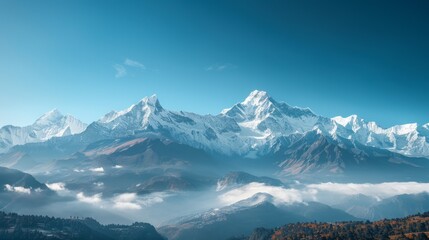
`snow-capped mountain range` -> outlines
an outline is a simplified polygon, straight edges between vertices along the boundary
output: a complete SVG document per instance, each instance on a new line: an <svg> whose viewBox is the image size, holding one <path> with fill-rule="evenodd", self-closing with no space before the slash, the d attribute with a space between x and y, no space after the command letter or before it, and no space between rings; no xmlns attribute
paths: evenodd
<svg viewBox="0 0 429 240"><path fill-rule="evenodd" d="M86 129L87 125L74 117L69 115L63 115L56 109L55 109L48 112L39 118L31 125L23 127L20 127L9 125L0 128L0 152L7 151L11 147L15 145L22 145L27 143L40 142L45 141L54 137L61 137L81 133Z"/></svg>
<svg viewBox="0 0 429 240"><path fill-rule="evenodd" d="M341 136L348 139L352 139L361 143L367 146L383 149L385 149L405 155L418 157L425 156L429 156L429 123L420 126L415 123L398 125L388 128L383 128L379 126L374 122L367 122L355 115L352 115L348 117L336 117L332 118L335 122L337 126L341 126L348 130L348 132L341 131Z"/></svg>
<svg viewBox="0 0 429 240"><path fill-rule="evenodd" d="M196 147L227 154L245 155L250 157L264 154L281 138L296 135L301 135L312 130L318 130L320 134L324 134L335 139L339 137L356 141L364 145L400 153L409 156L429 156L429 123L422 126L415 124L400 125L385 129L372 122L367 123L355 116L344 118L340 117L328 118L314 114L310 109L291 106L285 103L276 101L265 92L255 90L242 102L222 111L217 115L198 115L193 113L169 111L163 108L155 95L143 99L138 103L124 110L107 114L94 124L105 129L115 136L123 136L136 133L140 131L160 133L177 141Z"/></svg>
<svg viewBox="0 0 429 240"><path fill-rule="evenodd" d="M195 147L230 155L243 155L251 157L264 154L279 138L293 134L302 134L312 129L316 125L330 120L316 115L307 109L292 107L284 103L278 103L265 92L261 91L253 91L244 101L224 110L219 115L199 115L194 113L170 111L162 108L156 96L146 97L136 104L122 111L108 113L98 121L90 125L89 128L103 129L103 132L115 137L146 132L158 133L177 141Z"/></svg>
<svg viewBox="0 0 429 240"><path fill-rule="evenodd" d="M420 126L416 124L408 124L400 125L389 128L381 128L374 122L366 122L356 116L327 118L317 115L307 108L294 107L282 102L277 102L265 92L255 90L242 102L222 111L217 115L200 115L192 113L179 111L170 111L163 108L155 95L144 98L137 103L122 111L112 111L87 127L78 120L70 116L63 116L57 111L52 111L39 118L33 125L23 128L7 126L0 129L0 149L7 149L11 146L31 142L44 141L53 137L59 137L89 131L94 131L106 138L152 133L160 135L191 146L228 155L237 155L251 157L261 156L265 154L282 139L301 136L310 131L316 130L318 134L322 134L333 139L346 139L368 146L399 153L407 156L420 157L429 157L429 123Z"/></svg>

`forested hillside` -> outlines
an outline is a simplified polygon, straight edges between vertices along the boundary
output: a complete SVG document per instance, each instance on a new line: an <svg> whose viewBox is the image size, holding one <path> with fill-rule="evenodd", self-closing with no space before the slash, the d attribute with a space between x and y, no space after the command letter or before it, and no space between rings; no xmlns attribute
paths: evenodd
<svg viewBox="0 0 429 240"><path fill-rule="evenodd" d="M147 223L135 223L131 225L102 225L95 220L90 218L80 219L76 218L64 219L44 216L20 215L13 213L8 213L0 212L0 239L5 240L26 240L30 239L37 240L78 239L105 240L128 239L163 240L164 238L157 232L153 226Z"/></svg>
<svg viewBox="0 0 429 240"><path fill-rule="evenodd" d="M416 240L425 239L429 239L429 212L414 215L404 218L393 219L370 222L355 221L349 222L325 223L311 222L313 223L300 223L288 224L276 229L271 229L257 228L249 237L235 238L232 239L239 240L310 240L325 239L323 240L345 239L352 240L363 239L402 240L411 239Z"/></svg>

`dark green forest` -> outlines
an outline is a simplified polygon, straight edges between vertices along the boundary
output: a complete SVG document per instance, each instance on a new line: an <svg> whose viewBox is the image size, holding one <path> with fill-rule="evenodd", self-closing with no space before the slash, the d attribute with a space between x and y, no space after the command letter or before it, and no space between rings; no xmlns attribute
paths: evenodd
<svg viewBox="0 0 429 240"><path fill-rule="evenodd" d="M24 215L20 215L13 213L0 212L0 239L5 240L29 240L27 239L42 240L73 239L108 240L136 239L157 240L165 240L156 230L153 226L147 223L135 223L131 225L118 225L114 224L106 225L102 225L95 220L90 218L72 218L66 219L44 216Z"/></svg>

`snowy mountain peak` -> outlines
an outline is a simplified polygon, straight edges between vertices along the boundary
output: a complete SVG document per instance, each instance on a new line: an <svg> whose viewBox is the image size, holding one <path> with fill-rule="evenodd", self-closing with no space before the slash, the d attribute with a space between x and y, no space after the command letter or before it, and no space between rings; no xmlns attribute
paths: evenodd
<svg viewBox="0 0 429 240"><path fill-rule="evenodd" d="M144 97L137 105L144 106L146 106L153 109L161 110L163 109L160 103L156 94L151 95L153 96Z"/></svg>
<svg viewBox="0 0 429 240"><path fill-rule="evenodd" d="M337 116L332 118L334 121L341 125L345 127L346 126L349 124L357 121L358 117L357 115L351 115L347 117Z"/></svg>
<svg viewBox="0 0 429 240"><path fill-rule="evenodd" d="M141 103L147 105L155 105L159 104L159 102L158 98L156 94L152 94L154 95L143 97L145 98L141 99L139 103Z"/></svg>
<svg viewBox="0 0 429 240"><path fill-rule="evenodd" d="M264 139L272 138L277 136L284 135L282 136L298 133L302 133L312 129L316 123L320 120L320 117L314 114L310 109L306 108L293 107L283 102L277 102L264 91L255 90L251 92L243 102L239 103L228 109L222 110L221 115L229 117L235 120L239 124L242 129L248 129L244 132L250 132L259 138Z"/></svg>
<svg viewBox="0 0 429 240"><path fill-rule="evenodd" d="M394 127L385 128L378 126L376 122L367 122L355 115L347 117L335 117L331 119L337 124L337 126L335 134L348 139L352 139L365 145L377 148L385 149L403 154L409 156L429 156L429 143L425 136L429 136L429 131L425 130L424 125L419 127L417 123L413 123L393 126Z"/></svg>
<svg viewBox="0 0 429 240"><path fill-rule="evenodd" d="M258 119L269 117L269 116L278 117L286 116L294 118L299 118L304 116L311 117L316 117L316 115L308 108L293 107L283 102L277 102L266 93L268 92L257 90L253 90L243 102L237 104L230 108L222 110L221 114L234 118L238 120L240 119L242 120L260 118Z"/></svg>
<svg viewBox="0 0 429 240"><path fill-rule="evenodd" d="M39 125L48 125L56 122L63 117L64 117L62 113L57 109L54 109L44 114L36 120L34 124Z"/></svg>
<svg viewBox="0 0 429 240"><path fill-rule="evenodd" d="M63 115L58 109L54 109L46 113L36 120L34 124L26 128L30 128L33 133L37 136L37 140L45 141L53 137L58 137L81 133L86 129L87 125L83 123L79 120L70 115Z"/></svg>
<svg viewBox="0 0 429 240"><path fill-rule="evenodd" d="M0 128L0 152L4 152L14 145L20 145L28 143L45 141L55 137L61 137L81 133L86 129L87 125L74 117L69 115L63 115L58 109L54 109L40 116L32 125L23 127L7 126Z"/></svg>
<svg viewBox="0 0 429 240"><path fill-rule="evenodd" d="M270 96L266 93L268 92L257 90L253 90L248 96L242 103L244 105L259 105L265 101L269 100Z"/></svg>
<svg viewBox="0 0 429 240"><path fill-rule="evenodd" d="M332 118L333 121L342 126L353 131L353 132L357 132L362 126L362 124L365 124L364 120L360 118L356 115L351 115L347 117L337 116ZM373 127L377 127L376 125Z"/></svg>
<svg viewBox="0 0 429 240"><path fill-rule="evenodd" d="M397 125L391 128L393 132L399 135L403 135L412 133L417 131L418 125L417 123L408 123L410 124Z"/></svg>
<svg viewBox="0 0 429 240"><path fill-rule="evenodd" d="M358 117L357 115L352 115L348 117L340 117L342 116L333 117L332 120L338 124L356 133L357 132L369 131L375 134L386 134L391 133L389 134L403 135L412 133L418 130L418 123L412 123L408 124L398 125L388 128L383 128L377 125L375 121L367 122L363 119Z"/></svg>
<svg viewBox="0 0 429 240"><path fill-rule="evenodd" d="M238 121L242 120L251 119L256 117L256 115L260 115L263 112L267 112L269 108L273 105L272 101L273 101L265 91L255 90L249 94L243 102L236 104L232 107L221 111L221 115L223 115L231 117Z"/></svg>
<svg viewBox="0 0 429 240"><path fill-rule="evenodd" d="M142 99L137 103L132 105L128 108L124 110L120 111L112 111L102 117L99 121L101 123L109 123L121 117L126 115L130 115L131 118L137 118L133 120L137 120L139 119L141 115L146 115L146 119L151 113L163 111L163 109L160 103L156 94L151 95L153 96L147 96Z"/></svg>

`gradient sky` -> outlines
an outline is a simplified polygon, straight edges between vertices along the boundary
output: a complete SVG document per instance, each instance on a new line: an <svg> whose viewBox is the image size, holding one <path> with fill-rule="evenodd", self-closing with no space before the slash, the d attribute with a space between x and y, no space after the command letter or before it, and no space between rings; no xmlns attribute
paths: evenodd
<svg viewBox="0 0 429 240"><path fill-rule="evenodd" d="M1 0L0 5L0 126L7 124L22 125L30 124L40 115L54 108L73 115L86 122L94 121L111 110L119 110L127 107L145 96L156 93L164 108L214 114L244 99L253 89L265 90L275 99L294 105L311 108L317 114L329 116L357 114L366 119L377 121L383 126L410 122L429 123L429 1L317 1L234 1L115 1L106 0L92 1L35 1Z"/></svg>

